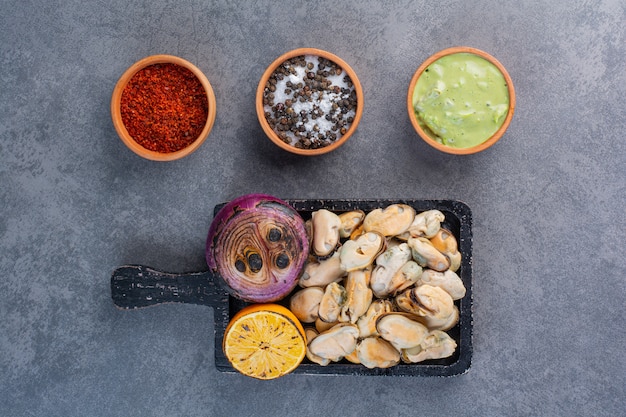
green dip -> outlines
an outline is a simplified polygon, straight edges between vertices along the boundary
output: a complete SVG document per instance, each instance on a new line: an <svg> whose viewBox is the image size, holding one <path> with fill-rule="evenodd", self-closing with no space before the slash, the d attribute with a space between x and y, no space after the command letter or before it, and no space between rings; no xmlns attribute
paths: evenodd
<svg viewBox="0 0 626 417"><path fill-rule="evenodd" d="M469 53L455 53L439 58L427 67L417 81L413 94L413 107L421 127L435 140L450 147L467 148L481 144L491 137L504 122L509 109L509 94L506 80L498 68L493 64L480 56Z"/></svg>

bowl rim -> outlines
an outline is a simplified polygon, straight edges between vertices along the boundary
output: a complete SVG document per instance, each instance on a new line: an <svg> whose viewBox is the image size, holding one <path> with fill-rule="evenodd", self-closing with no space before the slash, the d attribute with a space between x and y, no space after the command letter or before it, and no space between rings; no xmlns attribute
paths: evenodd
<svg viewBox="0 0 626 417"><path fill-rule="evenodd" d="M516 97L513 82L505 67L494 57L485 51L476 48L465 46L457 46L444 49L437 52L426 59L418 68L414 73L409 84L407 95L407 108L410 120L412 125L420 137L431 146L443 152L451 154L464 155L472 154L480 152L490 147L500 139L508 128L514 113L516 105ZM441 57L458 53L468 53L476 55L490 62L497 67L504 77L506 82L509 95L509 106L507 115L501 126L492 136L482 143L472 147L466 148L456 148L442 144L431 138L422 128L419 123L414 111L412 102L414 89L419 78L425 69Z"/></svg>
<svg viewBox="0 0 626 417"><path fill-rule="evenodd" d="M192 153L199 148L201 144L205 141L213 127L216 115L216 101L213 89L208 79L200 69L190 62L182 58L176 56L164 54L157 54L148 56L137 61L126 70L118 80L114 88L111 100L111 115L114 127L123 143L132 151L136 154L146 159L156 161L171 161L180 159ZM155 64L176 64L189 70L197 77L204 89L208 100L208 108L207 119L204 127L194 142L182 149L174 152L166 153L153 151L143 147L132 138L125 126L122 120L121 113L121 97L124 90L129 81L136 73L144 68Z"/></svg>
<svg viewBox="0 0 626 417"><path fill-rule="evenodd" d="M348 63L334 54L321 49L308 47L304 47L291 50L281 55L272 62L265 70L262 75L257 88L255 104L256 104L257 117L264 132L271 141L282 149L295 154L308 156L321 155L332 151L343 145L352 135L355 131L362 117L363 109L363 95L362 86L355 72ZM263 102L263 95L265 86L273 72L283 63L288 59L303 55L310 55L322 57L332 61L341 66L350 78L353 84L357 98L357 107L355 111L354 119L346 133L342 137L331 144L325 147L314 149L301 149L293 146L282 141L270 126L266 119Z"/></svg>

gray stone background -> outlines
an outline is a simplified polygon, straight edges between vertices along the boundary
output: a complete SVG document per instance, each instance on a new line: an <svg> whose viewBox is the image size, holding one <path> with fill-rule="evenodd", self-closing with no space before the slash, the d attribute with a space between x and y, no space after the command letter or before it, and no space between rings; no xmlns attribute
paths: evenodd
<svg viewBox="0 0 626 417"><path fill-rule="evenodd" d="M626 409L624 242L626 91L625 5L623 1L316 1L167 1L1 0L0 13L0 416L210 416L243 415L536 416L618 416ZM284 198L434 198L462 200L472 208L474 217L474 359L469 373L448 379L291 375L268 383L215 370L212 309L197 305L166 305L126 313L113 308L108 282L115 266L134 262L173 272L204 270L203 248L214 205L248 192L265 192ZM433 52L459 44L489 51L507 67L517 91L517 110L504 139L482 154L462 157L446 155L427 147L412 130L404 103L411 74ZM365 105L362 122L350 142L332 154L308 159L287 154L266 140L256 118L253 96L264 68L281 53L302 46L326 48L351 64L364 87ZM175 163L148 162L131 153L115 135L108 105L117 78L138 59L156 53L176 54L196 64L211 80L217 99L217 119L208 140L196 153Z"/></svg>

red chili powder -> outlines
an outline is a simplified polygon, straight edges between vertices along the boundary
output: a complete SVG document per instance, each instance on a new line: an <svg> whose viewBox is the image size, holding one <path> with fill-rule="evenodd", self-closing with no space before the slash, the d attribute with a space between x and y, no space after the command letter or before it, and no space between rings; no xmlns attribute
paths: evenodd
<svg viewBox="0 0 626 417"><path fill-rule="evenodd" d="M205 90L199 80L190 70L175 64L164 63L151 65L137 72L130 80L121 95L121 116L126 129L134 140L146 149L163 153L170 153L183 149L195 141L205 126L208 115L208 102Z"/></svg>

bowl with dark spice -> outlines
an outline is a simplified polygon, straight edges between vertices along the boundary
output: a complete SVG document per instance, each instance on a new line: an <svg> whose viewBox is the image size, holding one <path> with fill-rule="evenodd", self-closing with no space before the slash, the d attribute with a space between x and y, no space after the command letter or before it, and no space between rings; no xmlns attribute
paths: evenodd
<svg viewBox="0 0 626 417"><path fill-rule="evenodd" d="M354 71L345 61L333 54L323 50L312 48L300 48L287 52L276 59L267 68L261 78L257 89L256 100L257 115L262 128L271 141L281 148L291 153L310 156L328 153L343 145L354 133L360 121L363 110L363 94L361 85Z"/></svg>
<svg viewBox="0 0 626 417"><path fill-rule="evenodd" d="M516 101L515 92L511 78L502 64L490 54L475 48L467 47L451 47L438 52L427 58L415 72L408 87L407 104L410 121L421 138L432 147L449 154L473 154L489 148L501 138L507 129L513 116Z"/></svg>
<svg viewBox="0 0 626 417"><path fill-rule="evenodd" d="M152 55L138 61L125 71L118 81L114 89L111 102L112 121L118 134L127 147L141 157L156 161L170 161L180 159L194 152L207 138L212 128L216 113L216 103L213 89L207 78L195 65L179 57L168 55Z"/></svg>

